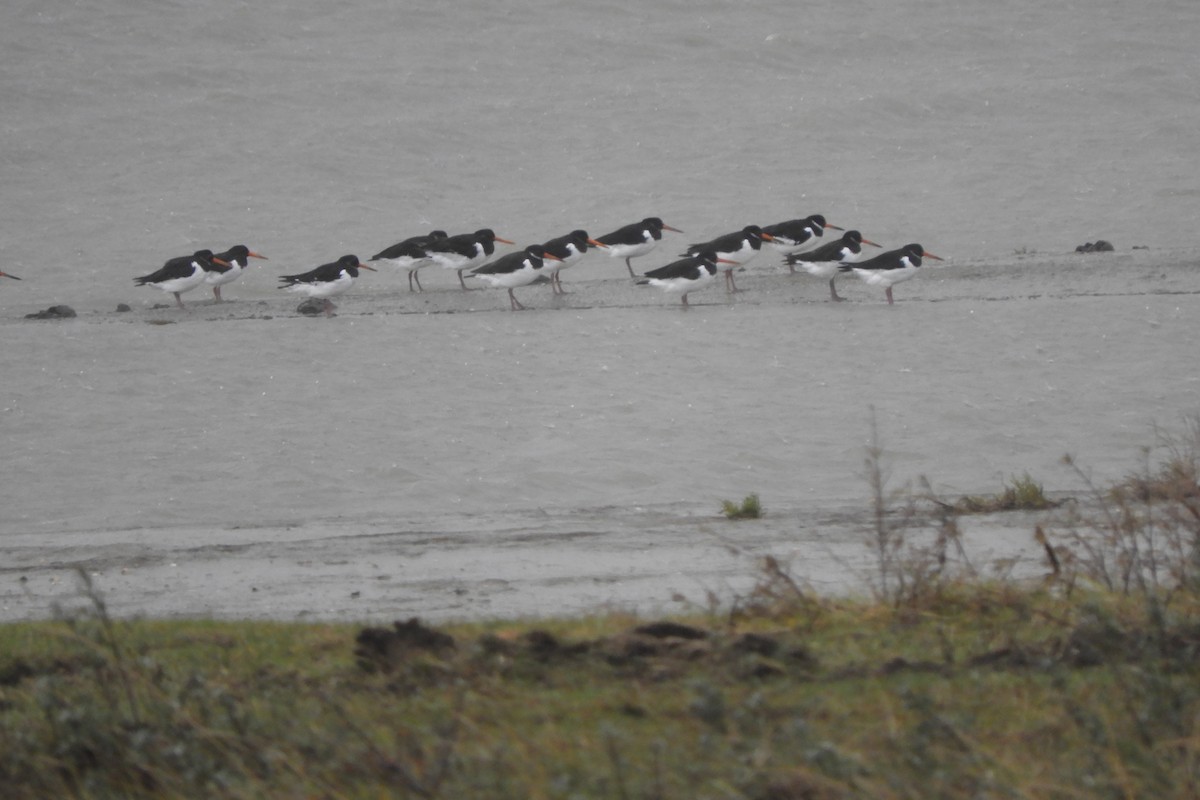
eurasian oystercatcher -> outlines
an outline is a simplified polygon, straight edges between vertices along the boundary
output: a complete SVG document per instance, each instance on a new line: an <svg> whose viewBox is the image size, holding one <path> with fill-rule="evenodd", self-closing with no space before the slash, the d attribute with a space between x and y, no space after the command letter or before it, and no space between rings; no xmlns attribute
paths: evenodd
<svg viewBox="0 0 1200 800"><path fill-rule="evenodd" d="M827 223L823 215L819 214L813 214L806 218L790 220L762 227L764 231L774 237L768 244L784 255L795 253L823 235L825 229L844 230L838 226Z"/></svg>
<svg viewBox="0 0 1200 800"><path fill-rule="evenodd" d="M660 288L667 294L680 293L683 307L689 306L688 293L706 287L713 279L720 263L737 263L718 257L715 252L709 250L687 256L679 260L645 273L644 279L637 281L638 285L650 285Z"/></svg>
<svg viewBox="0 0 1200 800"><path fill-rule="evenodd" d="M852 271L868 285L885 287L888 304L893 304L892 285L913 278L922 263L922 257L938 260L944 260L939 257L925 251L921 244L911 243L899 249L886 252L867 260L852 264L840 265L840 271Z"/></svg>
<svg viewBox="0 0 1200 800"><path fill-rule="evenodd" d="M354 255L344 255L335 262L327 263L305 273L280 276L281 288L323 300L323 305L326 316L332 316L332 310L336 307L328 298L346 291L357 277L360 269L375 271L373 267L363 263Z"/></svg>
<svg viewBox="0 0 1200 800"><path fill-rule="evenodd" d="M771 241L774 237L756 225L749 225L741 230L723 235L707 242L689 245L686 254L691 255L708 251L715 253L720 263L733 265L720 268L725 274L728 292L738 292L732 274L733 269L750 261L759 251L763 241Z"/></svg>
<svg viewBox="0 0 1200 800"><path fill-rule="evenodd" d="M582 259L588 250L589 245L603 247L604 245L588 236L587 232L581 229L577 229L566 235L549 240L541 245L545 252L556 257L557 261L552 260L543 266L543 273L547 274L551 280L552 290L555 294L566 294L561 285L561 278L560 271Z"/></svg>
<svg viewBox="0 0 1200 800"><path fill-rule="evenodd" d="M224 262L229 265L229 269L206 272L205 282L212 287L215 300L218 303L222 302L221 291L221 286L229 283L238 278L248 265L249 258L268 260L265 256L250 250L247 246L239 244L222 253L218 254L214 257L216 262Z"/></svg>
<svg viewBox="0 0 1200 800"><path fill-rule="evenodd" d="M471 275L478 277L493 287L507 287L511 311L520 310L525 308L515 297L513 291L515 287L527 285L535 281L541 273L545 260L560 261L558 257L549 253L540 245L530 245L522 251L510 253L472 270Z"/></svg>
<svg viewBox="0 0 1200 800"><path fill-rule="evenodd" d="M413 285L416 281L416 291L423 291L417 273L419 269L433 262L427 250L428 246L434 242L448 239L448 234L441 230L433 230L429 234L410 237L383 250L370 258L370 261L387 261L397 268L407 271L410 292L414 291Z"/></svg>
<svg viewBox="0 0 1200 800"><path fill-rule="evenodd" d="M829 286L832 300L841 302L843 299L836 293L835 280L841 266L857 262L862 256L863 249L861 245L866 244L878 247L882 246L863 238L858 230L847 230L839 240L828 242L815 249L801 253L788 254L785 258L785 262L789 267L790 272L794 273L797 266L814 276L829 279Z"/></svg>
<svg viewBox="0 0 1200 800"><path fill-rule="evenodd" d="M138 286L150 285L174 295L180 308L184 308L180 294L205 282L207 273L220 271L222 267L229 268L229 264L215 257L211 250L201 249L191 255L178 257L167 260L161 268L152 273L134 279Z"/></svg>
<svg viewBox="0 0 1200 800"><path fill-rule="evenodd" d="M661 239L663 230L668 230L683 233L680 230L664 223L662 219L657 217L648 217L639 222L626 225L612 232L596 238L597 242L606 249L611 257L624 258L631 277L636 277L629 259L645 255L651 251Z"/></svg>
<svg viewBox="0 0 1200 800"><path fill-rule="evenodd" d="M0 276L4 277L8 277L17 280L22 280L16 276L6 272L0 271Z"/></svg>
<svg viewBox="0 0 1200 800"><path fill-rule="evenodd" d="M494 254L496 241L512 245L514 242L497 236L492 229L484 228L473 233L456 235L431 242L425 248L429 256L443 268L456 270L462 289L467 289L463 276L463 271L483 262Z"/></svg>

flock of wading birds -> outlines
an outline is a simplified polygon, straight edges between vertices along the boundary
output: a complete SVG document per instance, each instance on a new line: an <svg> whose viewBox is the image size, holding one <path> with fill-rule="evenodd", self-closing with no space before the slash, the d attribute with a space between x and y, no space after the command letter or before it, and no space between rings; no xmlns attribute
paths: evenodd
<svg viewBox="0 0 1200 800"><path fill-rule="evenodd" d="M493 287L507 288L511 310L524 309L512 290L538 281L549 282L554 294L562 294L561 271L585 256L594 247L616 258L623 258L632 278L681 297L682 306L688 306L688 294L715 281L718 270L723 273L728 292L737 292L733 271L758 255L764 244L780 253L792 274L797 268L828 280L832 300L841 301L834 283L838 273L852 271L867 284L885 288L888 304L893 303L892 285L914 277L924 258L941 259L914 243L864 259L863 245L882 247L859 234L828 223L820 213L763 227L751 225L708 241L689 245L680 259L637 276L630 260L650 253L662 239L664 231L682 232L654 216L594 238L580 230L494 258L496 243L515 244L487 228L454 236L440 230L400 241L371 257L368 262L384 262L407 273L410 291L422 291L418 271L436 265L456 272L462 289L468 289L465 277L474 277ZM216 302L221 302L221 287L235 280L246 269L250 258L267 258L242 244L221 253L203 250L166 261L163 267L134 281L172 293L182 309L181 293L202 285L211 286ZM330 316L335 306L328 298L348 290L362 269L375 270L354 255L348 255L304 273L280 276L281 287L321 301L319 310ZM820 243L828 229L842 231L840 238Z"/></svg>

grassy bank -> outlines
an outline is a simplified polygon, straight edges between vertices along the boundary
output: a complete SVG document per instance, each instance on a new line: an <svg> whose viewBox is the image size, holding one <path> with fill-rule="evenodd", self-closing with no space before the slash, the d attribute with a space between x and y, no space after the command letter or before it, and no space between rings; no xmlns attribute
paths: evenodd
<svg viewBox="0 0 1200 800"><path fill-rule="evenodd" d="M109 618L101 595L82 578L91 612L61 621L0 626L0 782L5 797L738 798L742 799L1200 797L1200 503L1194 450L1181 450L1114 487L1083 487L1094 503L1053 508L1032 533L1046 550L1046 579L1024 585L981 579L957 547L957 519L982 502L956 503L919 490L889 490L873 448L866 465L877 514L863 541L878 554L878 572L863 599L833 599L812 594L773 559L763 563L758 586L735 603L692 618L648 620L620 616L432 628L410 620L385 628L305 624L121 621ZM1040 487L1026 475L997 496L1008 506L1017 494L1039 503Z"/></svg>

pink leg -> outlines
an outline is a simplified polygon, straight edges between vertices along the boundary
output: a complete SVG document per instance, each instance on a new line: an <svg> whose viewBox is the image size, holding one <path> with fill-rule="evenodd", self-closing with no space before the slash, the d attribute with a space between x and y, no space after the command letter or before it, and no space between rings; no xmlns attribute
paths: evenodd
<svg viewBox="0 0 1200 800"><path fill-rule="evenodd" d="M510 302L511 310L515 311L518 310L524 310L525 307L516 299L512 289L510 288L508 292L510 298Z"/></svg>
<svg viewBox="0 0 1200 800"><path fill-rule="evenodd" d="M836 292L835 286L834 284L835 278L830 278L829 284L831 295L831 299L836 302L840 302L844 300L844 298L841 298Z"/></svg>
<svg viewBox="0 0 1200 800"><path fill-rule="evenodd" d="M886 290L886 294L889 306L893 304L893 300L892 287L888 286Z"/></svg>
<svg viewBox="0 0 1200 800"><path fill-rule="evenodd" d="M213 287L213 291L215 299L215 302L219 303L222 302L221 291L221 286L217 285Z"/></svg>
<svg viewBox="0 0 1200 800"><path fill-rule="evenodd" d="M180 293L176 292L175 291L174 295L177 301L179 308L183 308L185 307L181 299Z"/></svg>

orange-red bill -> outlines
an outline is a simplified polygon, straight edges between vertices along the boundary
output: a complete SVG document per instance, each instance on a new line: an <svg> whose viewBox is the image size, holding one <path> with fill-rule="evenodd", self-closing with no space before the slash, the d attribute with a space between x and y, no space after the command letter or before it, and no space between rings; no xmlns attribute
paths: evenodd
<svg viewBox="0 0 1200 800"><path fill-rule="evenodd" d="M929 252L923 251L921 256L925 257L940 261L943 260L942 258Z"/></svg>
<svg viewBox="0 0 1200 800"><path fill-rule="evenodd" d="M498 236L495 236L495 241L501 242L507 244L515 244L515 242L510 240L505 239Z"/></svg>

